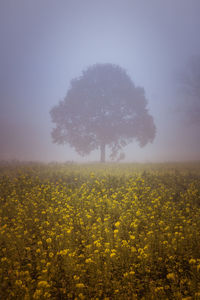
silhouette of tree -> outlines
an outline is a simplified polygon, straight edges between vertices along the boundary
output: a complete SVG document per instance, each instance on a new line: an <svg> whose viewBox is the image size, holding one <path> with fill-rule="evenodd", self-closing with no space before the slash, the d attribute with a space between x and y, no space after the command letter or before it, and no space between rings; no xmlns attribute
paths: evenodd
<svg viewBox="0 0 200 300"><path fill-rule="evenodd" d="M155 136L155 125L152 117L148 112L144 89L140 87L136 87L127 74L121 67L111 64L97 64L90 67L78 78L71 81L71 85L64 100L59 102L50 112L52 120L56 125L52 132L53 143L63 144L67 143L71 146L81 155L87 155L92 151L99 148L101 155L100 162L105 162L106 145L111 149L111 158L115 158L120 150L134 139L139 142L141 147L145 146L148 142L152 142Z"/></svg>
<svg viewBox="0 0 200 300"><path fill-rule="evenodd" d="M179 81L181 85L181 89L184 95L183 99L184 97L185 102L181 104L181 111L184 111L187 121L190 124L196 124L200 125L200 56L193 56L188 62L186 65L185 69L181 74Z"/></svg>

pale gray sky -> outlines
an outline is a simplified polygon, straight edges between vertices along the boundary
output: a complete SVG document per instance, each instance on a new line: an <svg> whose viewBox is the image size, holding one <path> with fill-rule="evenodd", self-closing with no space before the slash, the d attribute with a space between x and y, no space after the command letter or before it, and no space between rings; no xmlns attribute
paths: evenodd
<svg viewBox="0 0 200 300"><path fill-rule="evenodd" d="M182 115L177 113L177 100L180 96L176 90L176 75L185 65L191 56L200 54L200 0L170 0L166 1L156 0L70 0L0 0L0 7L0 155L0 159L13 158L24 160L64 161L68 160L89 161L99 159L99 153L95 152L89 157L81 158L69 147L52 144L50 135L53 125L50 119L49 110L65 96L71 79L80 75L83 69L96 63L114 63L126 69L135 84L144 87L150 112L154 118L157 129L157 134L153 144L149 144L142 149L135 143L125 148L126 160L131 161L159 161L191 159L200 159L199 126L190 127L185 125Z"/></svg>

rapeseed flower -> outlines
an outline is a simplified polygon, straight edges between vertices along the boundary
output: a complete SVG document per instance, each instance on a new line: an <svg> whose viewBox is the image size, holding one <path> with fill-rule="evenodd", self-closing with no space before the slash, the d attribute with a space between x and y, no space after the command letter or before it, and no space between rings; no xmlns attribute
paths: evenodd
<svg viewBox="0 0 200 300"><path fill-rule="evenodd" d="M84 288L86 286L82 283L77 283L76 286L78 288Z"/></svg>
<svg viewBox="0 0 200 300"><path fill-rule="evenodd" d="M175 299L183 299L189 295L193 298L199 297L198 285L200 268L200 262L198 250L200 246L199 234L200 230L200 209L197 202L200 198L199 179L200 173L198 168L189 170L181 167L180 172L176 173L174 167L141 166L121 165L99 166L60 165L56 166L19 166L19 170L9 169L1 169L0 184L0 202L4 197L0 209L0 220L2 224L0 231L0 241L2 245L0 273L2 280L0 287L0 295L7 299L20 297L26 299L50 299L54 297L73 299L105 298L112 294L117 298L125 299L131 295L135 300L142 295L145 299L152 295L156 298L165 298L169 296ZM141 278L145 277L150 283L145 289ZM5 172L10 174L3 179ZM162 276L168 272L165 278Z"/></svg>

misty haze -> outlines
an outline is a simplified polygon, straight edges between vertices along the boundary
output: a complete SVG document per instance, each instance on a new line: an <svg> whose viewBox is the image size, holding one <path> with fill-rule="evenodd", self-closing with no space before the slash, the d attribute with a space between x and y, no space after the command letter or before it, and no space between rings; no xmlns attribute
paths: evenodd
<svg viewBox="0 0 200 300"><path fill-rule="evenodd" d="M58 0L0 0L0 258L0 299L32 300L57 299L85 300L90 299L108 300L141 299L200 299L200 46L200 0Z"/></svg>
<svg viewBox="0 0 200 300"><path fill-rule="evenodd" d="M199 14L200 4L198 0L188 1L184 0L168 1L122 1L118 0L102 1L39 1L15 1L9 0L0 2L0 35L1 41L0 64L0 139L1 145L0 156L1 160L43 161L47 162L56 161L62 162L69 161L76 161L89 162L99 160L99 149L94 150L89 155L82 157L68 144L62 147L52 142L51 133L53 126L49 111L63 99L70 87L71 80L80 76L84 70L93 65L110 63L119 66L125 70L135 85L144 88L145 94L148 104L147 108L154 121L156 128L156 136L153 142L142 148L134 140L123 149L125 156L124 162L152 162L194 160L198 160L200 151L199 126L198 114L199 110L199 55L200 51L199 30L200 25ZM190 76L189 84L196 86L196 95L192 93L188 94L183 86L187 76ZM188 120L193 118L197 121L188 124ZM197 114L193 117L191 111Z"/></svg>

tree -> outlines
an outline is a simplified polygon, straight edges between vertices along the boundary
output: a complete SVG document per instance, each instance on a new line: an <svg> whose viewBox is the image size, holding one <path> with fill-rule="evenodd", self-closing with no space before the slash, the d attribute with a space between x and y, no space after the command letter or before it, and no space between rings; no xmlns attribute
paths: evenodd
<svg viewBox="0 0 200 300"><path fill-rule="evenodd" d="M52 120L56 125L52 132L53 143L63 144L67 143L74 148L81 155L87 155L92 151L99 148L101 155L101 162L105 162L106 145L111 149L111 158L114 159L120 150L134 139L138 141L141 147L146 145L148 142L152 142L155 136L155 127L152 116L149 115L147 107L147 101L145 97L144 89L140 87L136 87L127 74L121 67L111 64L96 64L84 71L80 77L71 81L70 87L64 100L59 102L50 112ZM122 153L120 157L124 157Z"/></svg>
<svg viewBox="0 0 200 300"><path fill-rule="evenodd" d="M179 82L181 86L181 89L184 95L183 99L186 101L181 103L181 109L185 114L187 121L187 123L191 124L200 125L200 56L195 56L190 59L186 65L185 69L181 74L179 78Z"/></svg>

